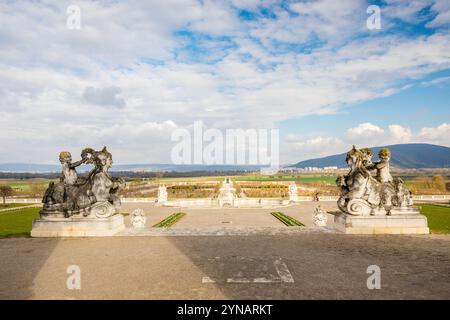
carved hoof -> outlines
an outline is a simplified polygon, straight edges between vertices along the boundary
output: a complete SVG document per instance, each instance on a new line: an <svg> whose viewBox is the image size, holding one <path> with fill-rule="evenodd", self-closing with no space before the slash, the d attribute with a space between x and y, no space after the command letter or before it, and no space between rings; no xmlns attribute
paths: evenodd
<svg viewBox="0 0 450 320"><path fill-rule="evenodd" d="M348 214L355 215L361 215L366 216L370 215L372 211L372 207L370 206L368 202L365 201L360 199L353 199L348 202L346 210Z"/></svg>
<svg viewBox="0 0 450 320"><path fill-rule="evenodd" d="M111 216L115 214L115 209L113 205L108 202L99 202L94 204L93 204L90 209L90 214L98 218L106 218Z"/></svg>

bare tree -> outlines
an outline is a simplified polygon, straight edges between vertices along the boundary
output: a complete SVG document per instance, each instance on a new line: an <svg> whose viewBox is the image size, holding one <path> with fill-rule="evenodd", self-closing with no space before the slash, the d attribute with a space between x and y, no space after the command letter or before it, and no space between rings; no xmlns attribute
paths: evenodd
<svg viewBox="0 0 450 320"><path fill-rule="evenodd" d="M0 196L3 197L3 203L4 205L6 201L6 197L12 196L14 192L11 186L5 185L0 185Z"/></svg>

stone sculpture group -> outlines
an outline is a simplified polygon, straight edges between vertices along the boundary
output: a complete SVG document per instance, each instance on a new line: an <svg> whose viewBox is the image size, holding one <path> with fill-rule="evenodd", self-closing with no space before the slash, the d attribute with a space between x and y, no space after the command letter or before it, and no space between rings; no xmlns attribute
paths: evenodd
<svg viewBox="0 0 450 320"><path fill-rule="evenodd" d="M62 166L62 174L58 183L51 182L42 200L44 204L41 212L41 216L63 216L67 218L72 216L95 217L107 217L113 215L120 204L118 193L125 185L123 178L112 178L108 171L112 164L112 156L105 147L101 151L96 151L91 148L85 148L81 154L81 160L72 163L72 158L70 153L66 151L60 153L59 159ZM94 164L94 169L85 177L79 177L75 168L82 164Z"/></svg>
<svg viewBox="0 0 450 320"><path fill-rule="evenodd" d="M347 175L339 177L336 182L340 190L341 195L338 201L338 206L340 210L351 215L390 215L410 213L416 210L412 206L413 204L411 192L406 189L401 178L393 178L390 172L390 162L391 154L388 148L383 148L379 153L379 161L372 163L373 152L368 148L358 149L354 146L347 154L346 161L350 168L350 172ZM377 171L375 177L370 173L373 171Z"/></svg>
<svg viewBox="0 0 450 320"><path fill-rule="evenodd" d="M71 154L67 151L61 152L59 157L62 167L60 182L51 182L43 198L43 207L40 219L34 220L31 235L35 237L86 236L112 236L125 229L124 219L118 210L121 204L119 193L125 186L124 179L112 177L108 172L113 162L111 153L105 147L99 151L89 148L83 150L79 161L72 162ZM381 149L378 161L372 161L373 153L369 148L358 149L354 146L347 154L346 161L351 170L347 174L339 177L336 182L341 194L337 203L341 212L335 215L335 222L338 229L346 233L359 234L371 234L386 233L395 234L428 233L427 219L413 206L412 195L400 178L393 178L390 172L390 151L386 148ZM226 178L223 182L216 199L195 199L191 202L196 206L201 205L225 207L288 205L298 201L298 189L294 182L289 187L289 200L273 200L245 198L238 198L231 179ZM136 228L145 228L145 213L141 210L135 210L131 216L131 224ZM327 214L318 206L313 215L313 223L317 226L327 226ZM167 198L167 187L161 184L158 189L158 204L164 205L170 204ZM95 167L85 176L78 176L76 168L83 164L90 164Z"/></svg>
<svg viewBox="0 0 450 320"><path fill-rule="evenodd" d="M104 147L100 152L88 147L81 152L81 160L72 163L71 153L65 151L61 152L59 157L62 167L62 172L59 182L51 182L42 200L43 208L40 212L40 219L34 220L31 235L37 237L82 236L107 236L115 234L125 228L122 214L117 213L121 203L118 193L125 185L123 178L114 178L108 172L113 162L111 153ZM95 167L84 177L79 177L76 168L82 164L91 164Z"/></svg>

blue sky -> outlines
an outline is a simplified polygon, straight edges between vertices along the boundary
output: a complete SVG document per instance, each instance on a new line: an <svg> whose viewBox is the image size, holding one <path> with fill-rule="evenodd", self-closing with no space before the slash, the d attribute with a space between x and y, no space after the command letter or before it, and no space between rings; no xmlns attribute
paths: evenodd
<svg viewBox="0 0 450 320"><path fill-rule="evenodd" d="M348 128L355 127L360 123L368 120L381 126L386 127L394 122L418 132L423 126L431 127L441 123L443 120L450 119L450 108L449 104L450 98L450 81L437 85L424 86L419 83L409 88L392 95L349 105L343 108L337 114L323 115L315 115L290 119L284 121L280 121L279 126L283 133L297 133L303 135L314 135L314 132L320 132L320 134L332 135L338 131L344 131ZM443 72L440 76L450 75L450 72ZM428 81L434 78L430 77Z"/></svg>
<svg viewBox="0 0 450 320"><path fill-rule="evenodd" d="M346 151L353 144L369 146L421 142L450 146L450 2L445 0L317 1L236 0L222 1L204 0L132 1L0 1L0 142L3 147L0 153L0 162L56 162L59 151L67 149L76 154L87 145L98 149L108 144L118 163L170 163L171 131L181 128L190 128L195 121L202 120L206 127L222 130L237 128L279 128L281 133L280 148L281 162L287 163ZM369 30L366 23L370 4L380 7L381 30ZM80 28L67 28L67 22L75 12L69 10L70 4L79 8Z"/></svg>

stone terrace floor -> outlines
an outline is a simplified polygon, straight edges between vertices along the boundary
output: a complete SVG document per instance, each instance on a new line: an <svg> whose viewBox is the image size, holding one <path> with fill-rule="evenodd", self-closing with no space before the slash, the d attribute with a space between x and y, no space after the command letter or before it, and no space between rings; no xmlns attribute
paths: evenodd
<svg viewBox="0 0 450 320"><path fill-rule="evenodd" d="M279 235L217 236L75 238L68 239L20 238L0 240L0 299L320 299L378 299L382 298L393 299L450 299L450 237L442 235L410 236L356 236L322 232L305 232ZM381 269L381 290L368 290L366 285L367 277L366 270L369 265L378 265ZM68 290L66 286L68 265L78 265L81 270L81 290Z"/></svg>

